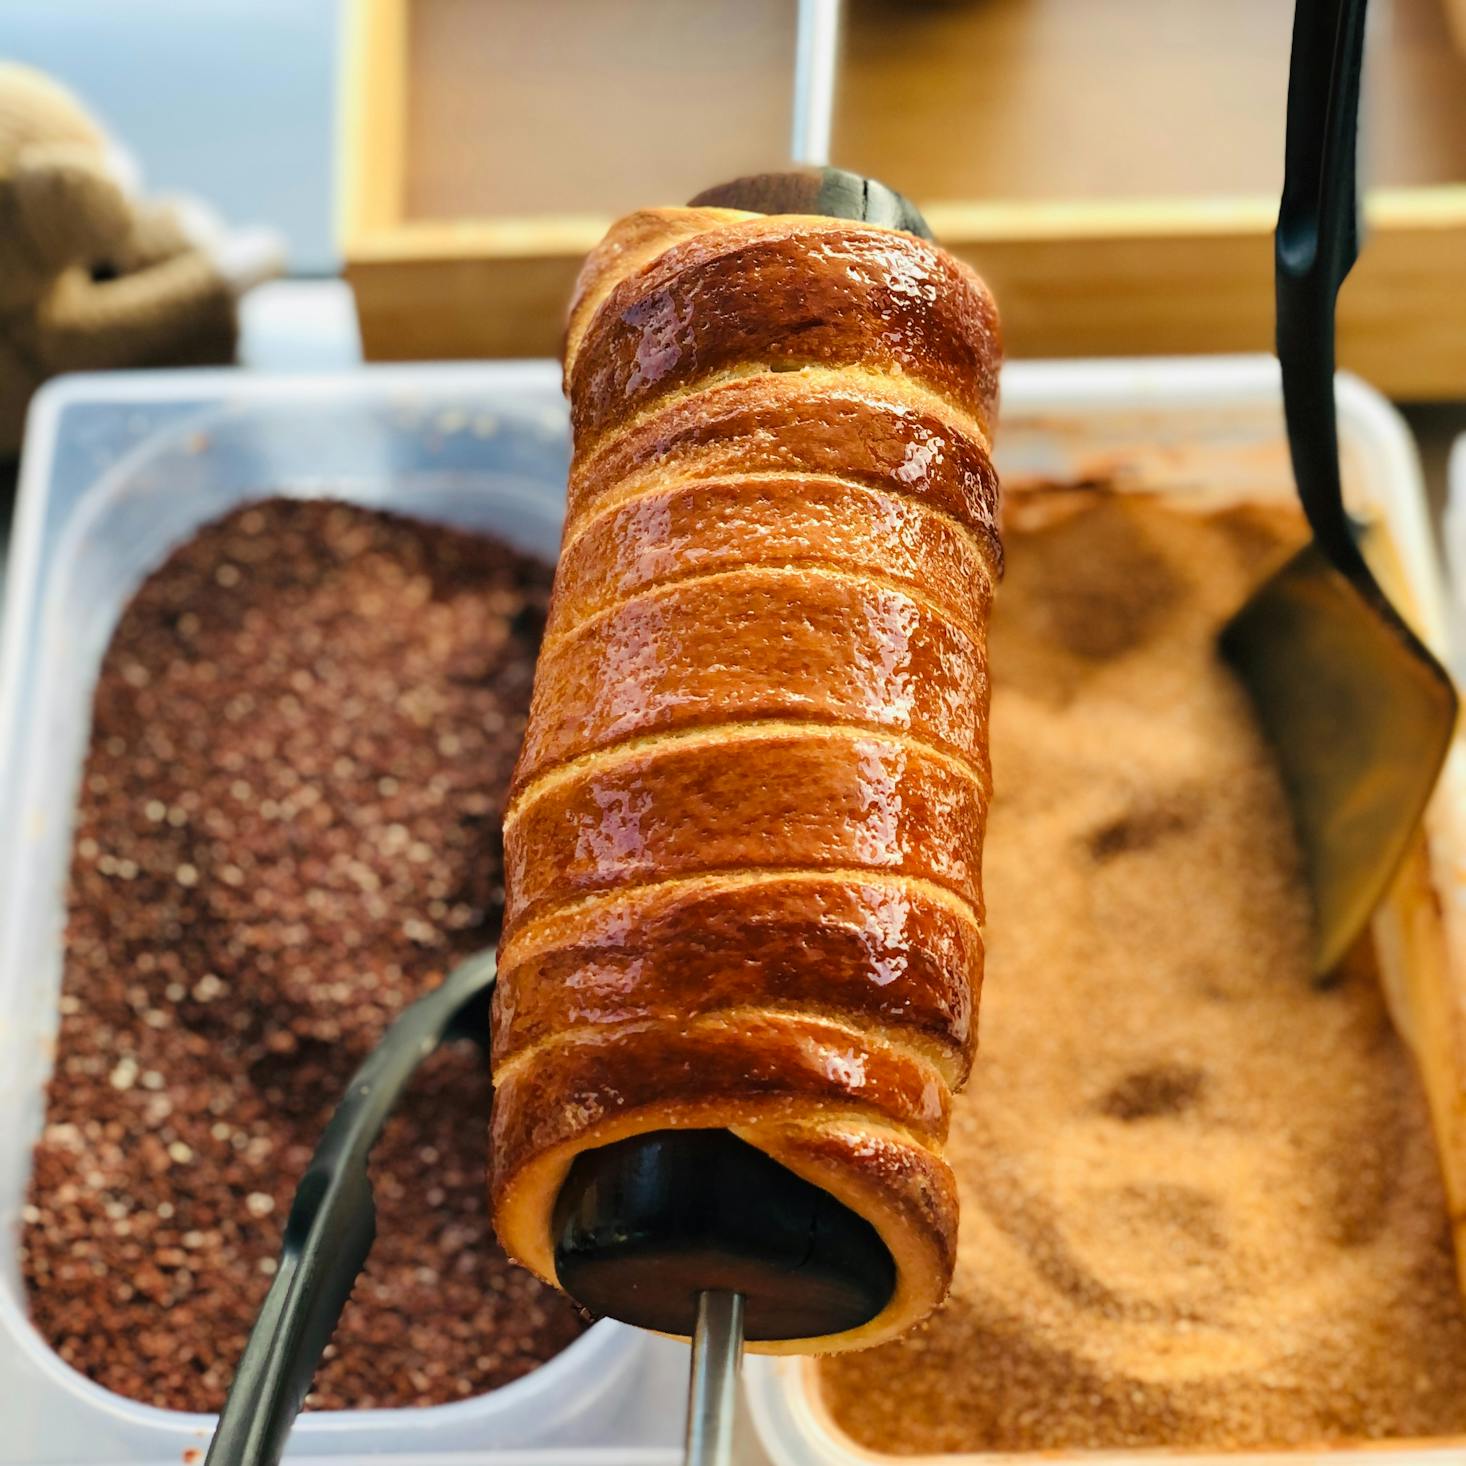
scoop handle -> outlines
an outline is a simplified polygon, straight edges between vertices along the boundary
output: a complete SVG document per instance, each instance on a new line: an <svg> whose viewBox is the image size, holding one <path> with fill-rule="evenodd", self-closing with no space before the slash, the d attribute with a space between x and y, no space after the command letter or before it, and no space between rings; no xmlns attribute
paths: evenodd
<svg viewBox="0 0 1466 1466"><path fill-rule="evenodd" d="M1336 295L1359 254L1360 236L1356 165L1359 106L1367 0L1296 0L1288 92L1284 185L1275 236L1276 346L1280 363L1289 442L1299 496L1319 546L1340 571L1375 600L1382 599L1355 543L1343 501L1334 393Z"/></svg>
<svg viewBox="0 0 1466 1466"><path fill-rule="evenodd" d="M485 1043L489 1029L487 1007L497 971L492 949L461 963L440 986L405 1009L353 1076L297 1188L286 1225L277 1271L247 1342L206 1457L206 1466L272 1466L280 1460L291 1428L375 1236L375 1208L366 1162L387 1118L420 1064L448 1037L471 1036Z"/></svg>

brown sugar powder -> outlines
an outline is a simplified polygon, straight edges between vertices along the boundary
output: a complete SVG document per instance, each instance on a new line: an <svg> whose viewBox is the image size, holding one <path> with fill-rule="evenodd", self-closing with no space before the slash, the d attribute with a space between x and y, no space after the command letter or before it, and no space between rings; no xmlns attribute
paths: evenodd
<svg viewBox="0 0 1466 1466"><path fill-rule="evenodd" d="M502 912L501 807L524 727L550 569L491 540L343 505L269 500L206 527L148 578L123 614L100 669L75 828L55 1065L24 1218L20 1255L34 1324L61 1357L104 1387L158 1406L217 1410L272 1274L294 1188L349 1077L396 1014L464 956L495 940ZM444 1047L426 1063L372 1155L378 1237L306 1402L320 1408L426 1405L459 1399L508 1383L567 1346L585 1326L569 1302L505 1259L492 1237L486 1183L490 1082L484 1053L465 1042Z"/></svg>
<svg viewBox="0 0 1466 1466"><path fill-rule="evenodd" d="M866 1446L890 1453L1175 1445L1234 1447L1466 1432L1466 1335L1428 1117L1408 1055L1390 1026L1368 953L1351 960L1337 985L1320 991L1308 981L1308 907L1280 786L1242 693L1213 650L1218 626L1302 533L1294 514L1241 507L1202 517L1129 496L1037 494L1012 506L1007 575L992 623L994 803L985 857L989 953L978 1067L954 1114L950 1150L962 1193L959 1267L950 1301L903 1341L821 1364L822 1391L838 1424Z"/></svg>

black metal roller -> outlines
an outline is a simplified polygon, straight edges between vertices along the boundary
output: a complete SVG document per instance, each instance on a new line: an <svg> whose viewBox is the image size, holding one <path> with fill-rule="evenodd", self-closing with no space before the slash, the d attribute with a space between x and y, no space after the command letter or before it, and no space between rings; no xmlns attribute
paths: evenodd
<svg viewBox="0 0 1466 1466"><path fill-rule="evenodd" d="M895 1267L888 1249L870 1223L831 1196L725 1130L668 1130L627 1140L579 1155L559 1195L554 1218L557 1274L562 1287L589 1311L667 1334L692 1335L699 1292L713 1290L743 1295L745 1336L753 1341L804 1338L840 1333L863 1324L884 1309L895 1287Z"/></svg>
<svg viewBox="0 0 1466 1466"><path fill-rule="evenodd" d="M920 212L908 199L878 181L853 172L827 167L750 175L710 188L691 200L691 206L727 207L770 214L815 214L861 221L912 233L928 240L934 237Z"/></svg>

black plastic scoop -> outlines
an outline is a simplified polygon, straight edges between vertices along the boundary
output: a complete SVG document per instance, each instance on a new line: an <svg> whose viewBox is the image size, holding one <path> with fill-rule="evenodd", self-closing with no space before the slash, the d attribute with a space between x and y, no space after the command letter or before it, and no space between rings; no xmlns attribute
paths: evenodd
<svg viewBox="0 0 1466 1466"><path fill-rule="evenodd" d="M286 1224L278 1268L245 1347L206 1458L206 1466L272 1466L282 1455L289 1432L375 1236L375 1208L366 1162L386 1120L421 1063L446 1039L468 1037L486 1045L489 1033L488 1005L496 974L495 954L488 950L459 965L438 988L407 1007L352 1078L298 1186Z"/></svg>
<svg viewBox="0 0 1466 1466"><path fill-rule="evenodd" d="M1343 502L1334 392L1336 295L1359 252L1356 146L1366 0L1297 0L1288 99L1284 188L1275 238L1277 337L1289 444L1299 494L1314 540L1259 589L1223 631L1221 649L1247 686L1278 759L1307 868L1316 914L1315 973L1324 979L1367 923L1408 847L1450 746L1458 702L1448 674L1391 605L1360 552Z"/></svg>

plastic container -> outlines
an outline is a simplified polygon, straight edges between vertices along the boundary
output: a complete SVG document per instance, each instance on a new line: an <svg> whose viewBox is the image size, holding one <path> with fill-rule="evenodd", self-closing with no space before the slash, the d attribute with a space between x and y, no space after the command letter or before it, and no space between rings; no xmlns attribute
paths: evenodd
<svg viewBox="0 0 1466 1466"><path fill-rule="evenodd" d="M166 1460L176 1466L185 1451L206 1444L213 1418L140 1405L98 1387L57 1357L27 1320L15 1245L33 1143L41 1125L60 974L61 905L75 793L87 739L95 673L118 616L141 579L199 525L264 494L329 495L495 534L552 559L558 547L568 449L558 370L549 362L444 369L374 370L333 379L261 378L235 372L154 373L64 380L39 396L31 419L12 552L0 669L0 1126L0 1210L6 1240L0 1279L0 1460L33 1462ZM443 1452L546 1445L579 1447L568 1455L513 1457L525 1461L598 1461L591 1443L646 1448L603 1458L606 1466L655 1459L645 1453L678 1438L686 1350L613 1323L602 1323L526 1378L478 1398L431 1408L318 1413L302 1417L292 1437L292 1455L336 1457L407 1451L419 1462ZM647 1403L648 1390L673 1407Z"/></svg>
<svg viewBox="0 0 1466 1466"><path fill-rule="evenodd" d="M1459 682L1466 681L1466 433L1454 441L1447 463L1447 494L1444 518L1444 535L1447 565L1450 579L1449 592L1450 633L1452 638L1453 672Z"/></svg>
<svg viewBox="0 0 1466 1466"><path fill-rule="evenodd" d="M1005 372L998 450L1000 472L1010 486L1027 477L1065 482L1106 481L1127 492L1179 494L1223 503L1293 494L1283 429L1278 368L1272 359L1197 360L1013 365ZM1415 1044L1430 1091L1433 1076L1453 1094L1461 1088L1460 1071L1446 1072L1435 1040L1450 1021L1424 1003L1461 990L1450 974L1449 925L1466 925L1466 844L1460 829L1466 778L1459 749L1448 766L1429 821L1431 860L1418 850L1375 925L1382 977L1402 1031ZM1446 645L1446 610L1418 458L1404 422L1380 395L1353 378L1338 383L1338 413L1350 511L1385 530L1389 590L1438 650ZM813 1360L756 1360L748 1371L749 1404L761 1442L775 1466L917 1466L1036 1461L1032 1453L892 1457L867 1451L842 1433L822 1404ZM1189 1463L1294 1463L1302 1459L1389 1463L1466 1460L1466 1440L1384 1443L1296 1452L1106 1452L1105 1462L1183 1455ZM1466 511L1466 447L1458 447L1455 463L1461 505ZM1045 1451L1044 1463L1096 1459L1093 1453Z"/></svg>
<svg viewBox="0 0 1466 1466"><path fill-rule="evenodd" d="M33 411L13 542L0 664L0 1115L0 1214L13 1238L41 1113L59 970L60 894L94 672L123 602L144 574L199 524L262 492L324 493L498 532L530 550L555 551L567 449L557 367L547 362L482 366L371 368L338 378L271 379L226 372L157 373L62 380L43 391ZM1006 479L1106 480L1136 492L1171 491L1230 499L1291 493L1275 363L1261 358L1012 365L1006 372L999 457ZM496 1395L436 1409L345 1413L303 1419L289 1454L302 1465L368 1454L390 1466L674 1466L684 1410L687 1358L684 1346L600 1326L550 1365ZM12 1239L0 1262L0 1462L168 1463L206 1444L211 1420L140 1407L92 1386L56 1358L25 1320ZM1429 633L1440 636L1438 577L1413 448L1396 414L1371 390L1345 378L1340 384L1340 416L1352 506L1387 523L1400 565ZM740 1444L740 1466L872 1466L882 1460L843 1441L822 1415L806 1362L754 1359L747 1366L751 1427ZM1371 1449L1370 1461L1466 1460L1466 1447ZM1385 953L1413 950L1396 932ZM1454 897L1466 929L1466 888Z"/></svg>

